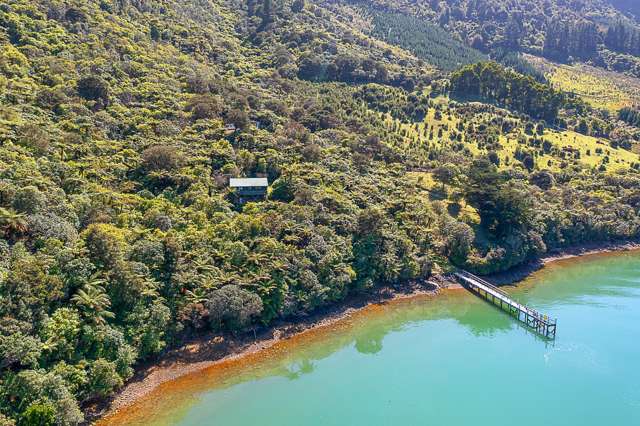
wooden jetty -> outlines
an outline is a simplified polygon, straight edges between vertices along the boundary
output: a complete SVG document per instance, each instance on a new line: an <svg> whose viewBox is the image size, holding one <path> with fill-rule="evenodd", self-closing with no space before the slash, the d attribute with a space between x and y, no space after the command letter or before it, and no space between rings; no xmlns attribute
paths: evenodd
<svg viewBox="0 0 640 426"><path fill-rule="evenodd" d="M459 271L454 274L465 287L475 294L496 306L505 311L522 323L544 337L551 340L555 339L557 320L553 319L515 301L505 292L488 282L466 271Z"/></svg>

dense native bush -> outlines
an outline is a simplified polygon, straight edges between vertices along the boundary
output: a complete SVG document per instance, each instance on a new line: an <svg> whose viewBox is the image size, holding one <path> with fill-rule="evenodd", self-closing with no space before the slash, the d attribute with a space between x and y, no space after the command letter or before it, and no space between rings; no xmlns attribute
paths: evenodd
<svg viewBox="0 0 640 426"><path fill-rule="evenodd" d="M73 425L83 422L82 408L113 393L131 377L137 364L161 356L165 351L200 333L244 333L281 319L307 315L349 296L382 286L418 282L458 265L479 272L502 271L548 250L584 242L638 237L640 227L639 159L601 131L598 142L542 124L523 115L546 118L577 116L592 134L600 118L557 100L557 91L494 64L470 67L452 75L453 89L501 106L448 98L449 83L433 66L450 67L457 61L444 46L462 52L463 62L479 55L430 26L418 30L412 49L397 49L378 37L358 12L332 3L295 1L118 2L6 0L0 8L0 422ZM271 185L266 199L239 205L228 186L229 177L267 176ZM464 15L439 1L438 19L451 28ZM498 6L490 13L478 2L466 3L470 16L510 16ZM491 40L507 43L500 25L473 42L483 50ZM407 21L394 15L379 24L404 30ZM523 41L512 21L510 36Z"/></svg>

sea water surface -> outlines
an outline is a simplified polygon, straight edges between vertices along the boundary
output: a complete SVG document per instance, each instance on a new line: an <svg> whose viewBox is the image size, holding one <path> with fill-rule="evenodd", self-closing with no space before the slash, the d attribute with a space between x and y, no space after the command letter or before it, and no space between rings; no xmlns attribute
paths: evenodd
<svg viewBox="0 0 640 426"><path fill-rule="evenodd" d="M265 351L164 384L147 397L104 423L123 425L238 426L423 425L516 425L520 426L559 425L640 425L640 251L609 255L598 255L553 263L515 288L507 288L514 298L558 319L558 335L554 343L541 339L502 312L463 290L449 291L438 297L419 297L369 308L336 324L295 337Z"/></svg>

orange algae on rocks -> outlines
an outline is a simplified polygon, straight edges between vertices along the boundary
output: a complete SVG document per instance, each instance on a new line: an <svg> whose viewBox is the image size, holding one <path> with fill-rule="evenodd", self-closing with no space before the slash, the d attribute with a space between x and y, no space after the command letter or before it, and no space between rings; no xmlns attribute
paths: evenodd
<svg viewBox="0 0 640 426"><path fill-rule="evenodd" d="M294 351L298 357L303 356L307 350L313 351L317 357L318 346L324 345L325 356L353 341L352 337L354 332L373 321L379 321L391 312L432 300L435 296L428 294L400 298L381 303L368 305L360 309L351 311L336 319L303 331L288 338L267 343L263 349L253 349L216 361L212 361L202 368L162 383L140 396L132 395L132 401L125 401L122 407L110 413L94 424L98 426L168 424L167 419L178 417L193 404L198 403L198 396L201 392L214 388L220 389L249 380L254 380L273 375L290 375L291 373L286 367L288 359ZM455 290L445 290L442 295L457 298L466 294Z"/></svg>

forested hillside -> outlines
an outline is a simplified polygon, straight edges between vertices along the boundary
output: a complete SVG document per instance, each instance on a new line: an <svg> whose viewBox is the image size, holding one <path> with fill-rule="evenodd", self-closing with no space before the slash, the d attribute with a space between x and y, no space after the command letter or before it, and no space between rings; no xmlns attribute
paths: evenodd
<svg viewBox="0 0 640 426"><path fill-rule="evenodd" d="M488 59L485 55L455 39L447 32L436 25L413 16L400 13L388 13L380 12L373 15L374 35L390 43L404 47L415 55L442 70L452 70L468 64L482 61Z"/></svg>
<svg viewBox="0 0 640 426"><path fill-rule="evenodd" d="M584 1L576 13L562 2L510 1L372 2L384 9L363 8L363 3L291 0L4 0L0 6L0 424L76 425L95 413L92 408L121 388L141 362L152 360L191 336L223 334L230 338L285 318L300 318L346 298L378 287L417 283L458 266L483 274L506 270L555 249L582 244L640 237L640 168L637 108L610 111L550 83L519 54L521 50L544 53L547 18L564 13L598 22L597 52L634 58L632 53L616 53L604 45L604 22L631 21L600 1ZM265 199L243 204L229 186L230 177L267 177L271 186Z"/></svg>
<svg viewBox="0 0 640 426"><path fill-rule="evenodd" d="M627 72L640 77L640 61L637 50L638 21L627 13L630 7L603 0L561 1L531 0L506 1L502 0L451 0L418 2L407 0L323 0L331 7L348 4L362 11L365 16L390 13L412 16L437 24L462 41L474 48L487 53L503 50L519 51L543 56L560 62L587 61L611 70Z"/></svg>

